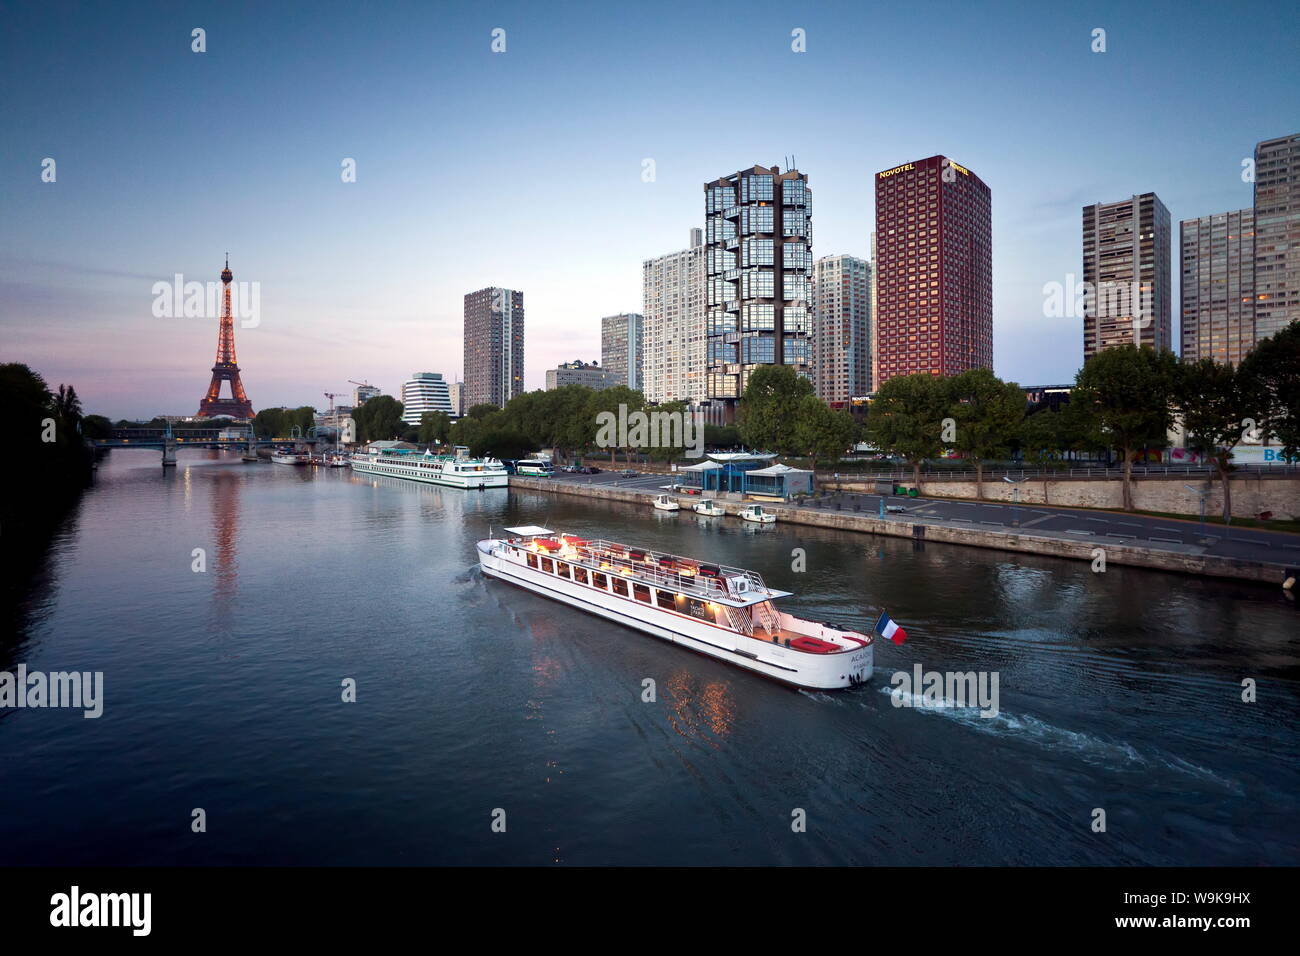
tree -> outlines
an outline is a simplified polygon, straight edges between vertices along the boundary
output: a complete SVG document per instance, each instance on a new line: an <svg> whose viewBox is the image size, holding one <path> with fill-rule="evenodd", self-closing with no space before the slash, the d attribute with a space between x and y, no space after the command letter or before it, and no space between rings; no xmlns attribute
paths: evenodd
<svg viewBox="0 0 1300 956"><path fill-rule="evenodd" d="M1133 511L1131 471L1133 453L1145 447L1166 445L1172 419L1171 402L1177 362L1172 353L1131 345L1123 345L1105 349L1090 358L1076 375L1076 387L1071 396L1071 405L1078 406L1090 428L1102 434L1109 445L1120 451L1123 461L1123 507Z"/></svg>
<svg viewBox="0 0 1300 956"><path fill-rule="evenodd" d="M788 454L796 454L798 443L795 436L796 420L793 412L805 397L815 394L812 383L788 365L763 365L752 371L741 399L737 417L737 427L743 443L753 449L770 450Z"/></svg>
<svg viewBox="0 0 1300 956"><path fill-rule="evenodd" d="M799 450L812 458L814 462L819 458L824 459L838 460L852 443L856 427L852 418L847 412L834 410L814 394L806 394L791 411L791 417L794 425L793 438Z"/></svg>
<svg viewBox="0 0 1300 956"><path fill-rule="evenodd" d="M912 466L914 483L919 485L921 463L942 453L945 444L941 441L942 421L948 414L948 390L943 380L928 373L918 373L890 378L881 385L869 409L864 429L868 442L885 454L902 458Z"/></svg>
<svg viewBox="0 0 1300 956"><path fill-rule="evenodd" d="M1242 374L1232 366L1207 358L1196 362L1179 366L1174 399L1188 437L1189 446L1213 459L1222 488L1224 521L1231 518L1231 498L1230 479L1232 448L1241 440L1249 401Z"/></svg>
<svg viewBox="0 0 1300 956"><path fill-rule="evenodd" d="M1282 443L1282 454L1291 461L1300 458L1300 320L1296 320L1258 344L1242 363L1240 370L1242 385L1247 394L1247 400L1257 424L1267 439Z"/></svg>
<svg viewBox="0 0 1300 956"><path fill-rule="evenodd" d="M57 413L62 422L73 432L77 432L82 416L82 406L73 386L60 384L54 402Z"/></svg>
<svg viewBox="0 0 1300 956"><path fill-rule="evenodd" d="M368 400L352 412L356 426L357 440L362 443L380 440L389 440L400 434L405 427L401 420L403 405L391 396L379 395Z"/></svg>
<svg viewBox="0 0 1300 956"><path fill-rule="evenodd" d="M640 441L649 439L635 433L629 423L626 434L620 435L618 427L600 426L602 421L606 423L624 421L620 416L620 405L627 414L644 410L644 394L624 386L615 386L605 389L592 391L587 401L585 413L593 428L591 442L609 450L611 465L616 459L616 453L619 448L626 449L625 461L630 463L632 447L641 447Z"/></svg>
<svg viewBox="0 0 1300 956"><path fill-rule="evenodd" d="M1017 384L1001 382L988 368L974 368L961 373L947 380L946 384L951 404L950 409L955 425L952 447L971 458L975 466L977 498L983 500L983 468L986 459L1004 457L1009 454L1011 441L1017 436L1025 416L1026 400L1024 392Z"/></svg>
<svg viewBox="0 0 1300 956"><path fill-rule="evenodd" d="M109 438L113 428L111 421L103 415L90 414L82 418L82 431L83 437L93 440L100 440Z"/></svg>
<svg viewBox="0 0 1300 956"><path fill-rule="evenodd" d="M443 444L447 441L451 427L451 419L446 413L438 411L431 411L422 413L418 431L417 441L423 445Z"/></svg>

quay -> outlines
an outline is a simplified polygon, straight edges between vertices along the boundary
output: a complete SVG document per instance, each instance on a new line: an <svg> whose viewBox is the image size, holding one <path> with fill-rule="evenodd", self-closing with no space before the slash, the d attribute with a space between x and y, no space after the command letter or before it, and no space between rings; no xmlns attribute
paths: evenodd
<svg viewBox="0 0 1300 956"><path fill-rule="evenodd" d="M1195 521L1107 511L1090 511L1033 504L1013 504L842 492L834 492L799 503L763 501L763 507L776 513L779 523L805 525L932 542L963 545L1095 562L1099 549L1107 563L1291 587L1300 575L1300 535L1283 532L1200 524ZM665 493L674 476L657 472L628 478L615 471L590 476L561 474L546 478L510 476L509 487L626 503L649 509L654 495ZM688 517L690 507L701 496L673 492ZM721 494L716 499L733 515L742 502Z"/></svg>

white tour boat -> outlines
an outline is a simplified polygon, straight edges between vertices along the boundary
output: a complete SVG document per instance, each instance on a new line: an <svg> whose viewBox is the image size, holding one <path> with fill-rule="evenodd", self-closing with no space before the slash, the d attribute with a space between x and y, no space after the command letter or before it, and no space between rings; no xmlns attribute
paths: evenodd
<svg viewBox="0 0 1300 956"><path fill-rule="evenodd" d="M721 517L726 515L725 509L719 505L712 499L705 499L692 506L694 512L698 514L713 517Z"/></svg>
<svg viewBox="0 0 1300 956"><path fill-rule="evenodd" d="M309 463L310 459L310 455L279 451L272 454L271 458L272 462L295 465L305 465Z"/></svg>
<svg viewBox="0 0 1300 956"><path fill-rule="evenodd" d="M429 454L413 454L378 451L380 452L354 454L349 461L354 473L380 475L460 488L484 488L507 487L509 476L503 464L495 459L475 459Z"/></svg>
<svg viewBox="0 0 1300 956"><path fill-rule="evenodd" d="M510 537L482 539L477 545L482 573L796 687L830 690L854 686L871 679L873 670L873 637L865 634L802 619L776 609L772 602L792 593L769 588L758 573L601 540L588 540L534 526L504 529Z"/></svg>
<svg viewBox="0 0 1300 956"><path fill-rule="evenodd" d="M653 507L657 510L672 512L676 512L680 510L680 505L677 500L670 495L666 494L660 494L654 498Z"/></svg>
<svg viewBox="0 0 1300 956"><path fill-rule="evenodd" d="M765 511L761 505L753 504L743 508L737 513L742 520L763 524L775 523L777 519L775 514L769 511Z"/></svg>

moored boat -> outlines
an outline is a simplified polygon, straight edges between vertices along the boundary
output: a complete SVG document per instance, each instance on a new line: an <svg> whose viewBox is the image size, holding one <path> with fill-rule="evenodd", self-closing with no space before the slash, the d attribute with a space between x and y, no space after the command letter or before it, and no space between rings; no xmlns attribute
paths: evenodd
<svg viewBox="0 0 1300 956"><path fill-rule="evenodd" d="M307 465L310 461L310 456L306 454L299 454L290 452L277 451L271 455L272 462L277 463L296 465Z"/></svg>
<svg viewBox="0 0 1300 956"><path fill-rule="evenodd" d="M831 624L808 621L777 610L772 602L792 594L768 587L758 573L599 539L590 540L533 526L504 529L509 536L478 541L479 567L487 575L782 682L801 688L834 689L858 685L873 676L873 637Z"/></svg>
<svg viewBox="0 0 1300 956"><path fill-rule="evenodd" d="M383 451L379 452L354 454L348 462L355 473L387 476L452 487L481 489L507 486L509 476L503 464L495 459L472 459L446 455L416 454Z"/></svg>
<svg viewBox="0 0 1300 956"><path fill-rule="evenodd" d="M692 505L693 511L698 514L711 517L719 517L727 515L725 509L712 499L705 499Z"/></svg>
<svg viewBox="0 0 1300 956"><path fill-rule="evenodd" d="M763 506L758 504L753 504L744 507L737 512L738 516L743 520L763 524L776 523L776 516L773 512L764 510Z"/></svg>
<svg viewBox="0 0 1300 956"><path fill-rule="evenodd" d="M680 505L678 501L670 495L666 494L661 494L656 496L653 502L653 506L656 510L672 512L680 511Z"/></svg>

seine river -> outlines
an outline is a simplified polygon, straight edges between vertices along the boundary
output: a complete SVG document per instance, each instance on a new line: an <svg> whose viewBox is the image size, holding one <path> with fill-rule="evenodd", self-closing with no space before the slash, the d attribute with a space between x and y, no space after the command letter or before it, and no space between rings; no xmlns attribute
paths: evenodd
<svg viewBox="0 0 1300 956"><path fill-rule="evenodd" d="M0 864L1049 864L1294 864L1300 861L1299 612L1278 589L1116 567L1097 575L1086 563L779 525L768 529L569 497L510 491L465 492L355 477L348 470L243 464L231 453L184 450L174 471L160 469L158 451L112 451L50 552L13 632L0 636L0 670L103 672L103 716L93 720L72 709L0 709ZM794 595L783 606L803 616L869 628L883 607L909 631L905 645L879 641L872 685L839 694L803 694L479 575L473 543L493 529L523 522L751 567ZM926 670L996 672L1000 712L895 707L890 678L919 664ZM1242 702L1244 678L1256 681L1256 702ZM342 701L344 680L355 680L356 702ZM193 833L194 810L202 809L207 832ZM655 681L656 701L642 701L645 679Z"/></svg>

